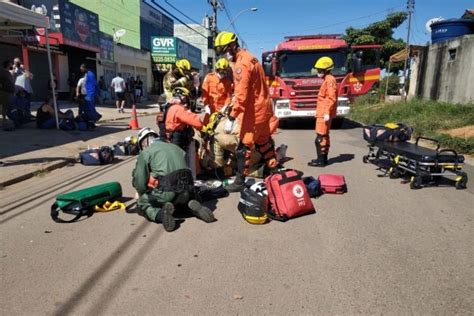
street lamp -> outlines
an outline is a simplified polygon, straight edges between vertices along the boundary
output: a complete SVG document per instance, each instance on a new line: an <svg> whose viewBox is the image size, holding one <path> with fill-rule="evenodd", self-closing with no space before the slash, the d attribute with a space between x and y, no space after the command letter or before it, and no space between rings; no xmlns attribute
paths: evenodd
<svg viewBox="0 0 474 316"><path fill-rule="evenodd" d="M230 27L232 26L232 25L236 20L239 16L246 12L250 11L254 12L258 10L258 8L256 7L251 7L253 8L248 8L241 11L237 13L226 28L223 29L226 30Z"/></svg>

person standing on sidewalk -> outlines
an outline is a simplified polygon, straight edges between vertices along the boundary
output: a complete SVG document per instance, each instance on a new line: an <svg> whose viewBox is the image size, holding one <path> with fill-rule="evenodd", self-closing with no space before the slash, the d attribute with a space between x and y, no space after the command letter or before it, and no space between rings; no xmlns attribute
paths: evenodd
<svg viewBox="0 0 474 316"><path fill-rule="evenodd" d="M31 115L31 95L33 94L33 90L31 85L31 81L33 78L33 74L27 70L25 68L20 58L16 57L13 62L13 73L15 81L15 93L18 94L27 99L25 112L30 118L34 118Z"/></svg>
<svg viewBox="0 0 474 316"><path fill-rule="evenodd" d="M148 147L143 149L139 154L135 168L132 175L133 179L132 184L137 191L139 196L137 203L138 207L150 221L162 223L164 228L167 232L171 232L177 228L177 221L174 215L175 208L182 207L187 208L193 215L207 223L213 222L216 220L212 211L208 208L200 204L196 199L196 193L194 189L194 183L191 171L186 165L185 157L186 153L176 145L155 139L156 134L147 132L147 129L143 129L143 136L139 134L139 142L143 147L146 144L152 144ZM153 137L154 139L150 141L143 140L146 137Z"/></svg>
<svg viewBox="0 0 474 316"><path fill-rule="evenodd" d="M233 129L234 122L237 118L241 125L239 137L239 144L236 151L237 167L236 179L232 184L226 187L227 192L241 192L245 187L245 178L248 173L250 166L251 151L254 147L264 157L266 165L270 169L274 169L278 167L274 146L271 138L270 121L273 115L272 103L271 102L263 68L258 59L245 49L239 47L237 36L233 33L229 32L222 32L217 35L214 45L217 54L225 58L230 62L234 62L233 71L234 95L234 99L232 107L224 128L225 133L230 134Z"/></svg>
<svg viewBox="0 0 474 316"><path fill-rule="evenodd" d="M134 77L129 77L126 82L126 95L125 93L126 98L126 102L128 106L132 107L135 103L135 82Z"/></svg>
<svg viewBox="0 0 474 316"><path fill-rule="evenodd" d="M310 161L307 165L314 167L325 167L328 162L328 154L330 146L330 139L329 135L332 119L335 117L337 108L337 83L335 78L331 73L331 71L334 67L334 61L329 57L321 57L316 62L314 66L319 77L324 79L318 94L316 110L316 123L315 130L316 134L315 143L317 158Z"/></svg>
<svg viewBox="0 0 474 316"><path fill-rule="evenodd" d="M136 103L141 103L141 98L143 95L143 82L138 74L135 81L135 91Z"/></svg>
<svg viewBox="0 0 474 316"><path fill-rule="evenodd" d="M111 83L111 88L113 88L115 93L116 101L116 106L119 113L125 113L124 111L125 99L125 82L123 78L121 73L117 73L119 74L115 77L114 77Z"/></svg>
<svg viewBox="0 0 474 316"><path fill-rule="evenodd" d="M8 124L10 122L6 119L8 108L10 104L12 98L15 91L15 85L14 78L11 71L12 69L12 61L4 61L2 67L0 71L0 103L2 119L1 124L1 129L10 131L14 128Z"/></svg>
<svg viewBox="0 0 474 316"><path fill-rule="evenodd" d="M86 117L91 126L96 122L102 117L96 110L95 102L98 88L97 89L97 84L96 77L94 73L88 69L87 65L85 63L80 66L81 71L85 76L85 84L86 94L84 99L85 103L82 109L81 114L85 114Z"/></svg>

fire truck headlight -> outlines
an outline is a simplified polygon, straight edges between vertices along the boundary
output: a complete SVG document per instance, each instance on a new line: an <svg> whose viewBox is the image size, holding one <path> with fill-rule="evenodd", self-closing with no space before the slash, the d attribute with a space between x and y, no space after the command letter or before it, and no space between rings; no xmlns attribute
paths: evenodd
<svg viewBox="0 0 474 316"><path fill-rule="evenodd" d="M345 106L349 106L349 102L350 103L348 98L344 97L339 97L338 100L338 106L342 106L341 107Z"/></svg>
<svg viewBox="0 0 474 316"><path fill-rule="evenodd" d="M276 109L289 109L290 107L289 100L285 99L287 100L278 100L276 103Z"/></svg>

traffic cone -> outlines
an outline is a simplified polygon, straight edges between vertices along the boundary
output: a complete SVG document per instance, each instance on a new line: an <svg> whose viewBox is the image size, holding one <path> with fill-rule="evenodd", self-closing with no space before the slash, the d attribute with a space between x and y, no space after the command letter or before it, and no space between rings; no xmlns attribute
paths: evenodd
<svg viewBox="0 0 474 316"><path fill-rule="evenodd" d="M133 104L132 109L131 115L131 119L128 128L134 130L135 130L140 128L138 122L136 108L135 104Z"/></svg>

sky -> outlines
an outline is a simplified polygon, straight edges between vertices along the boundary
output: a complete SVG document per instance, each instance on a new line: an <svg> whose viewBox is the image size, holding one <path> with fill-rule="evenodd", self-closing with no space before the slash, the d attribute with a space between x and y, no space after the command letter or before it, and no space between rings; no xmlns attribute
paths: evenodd
<svg viewBox="0 0 474 316"><path fill-rule="evenodd" d="M272 50L286 35L319 34L342 34L348 26L352 26L357 28L366 26L373 22L381 20L389 13L397 11L406 10L406 0L223 0L232 20L235 16L235 25L238 33L245 42L248 49L256 56L260 56L263 51ZM459 18L467 8L474 8L474 2L466 0L415 0L415 8L412 23L412 32L409 43L425 45L430 39L430 35L425 28L425 23L430 19L435 17L452 18ZM166 3L170 3L188 16L197 21L201 21L206 14L212 15L211 7L207 0L157 0L158 3L185 22L193 23ZM219 10L218 15L218 25L221 30L225 29L230 25L225 10ZM407 32L407 20L395 32L395 37L406 40ZM253 7L259 8L256 12L246 11L239 15L241 11ZM231 27L229 31L235 31Z"/></svg>

